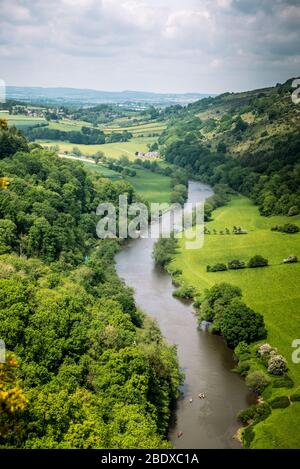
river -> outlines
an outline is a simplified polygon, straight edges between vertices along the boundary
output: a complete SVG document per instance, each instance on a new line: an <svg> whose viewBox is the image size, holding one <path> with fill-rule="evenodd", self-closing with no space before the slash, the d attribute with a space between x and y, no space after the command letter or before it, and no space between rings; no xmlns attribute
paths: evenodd
<svg viewBox="0 0 300 469"><path fill-rule="evenodd" d="M226 346L222 338L198 329L194 312L191 304L178 300L171 295L174 289L170 276L160 268L156 267L152 258L152 251L155 240L150 238L141 238L128 242L116 257L116 266L119 276L124 279L127 285L134 288L136 302L145 313L156 319L165 338L170 344L177 344L179 363L185 374L185 381L182 387L182 397L178 400L169 431L169 437L175 448L240 448L240 444L233 437L239 425L236 416L238 412L248 406L251 401L251 396L248 392L243 379L231 371L234 365L232 352ZM203 201L213 194L210 187L199 182L189 181L188 202L197 202ZM206 397L202 399L198 398L198 393L205 393ZM182 436L178 438L178 432L182 432Z"/></svg>

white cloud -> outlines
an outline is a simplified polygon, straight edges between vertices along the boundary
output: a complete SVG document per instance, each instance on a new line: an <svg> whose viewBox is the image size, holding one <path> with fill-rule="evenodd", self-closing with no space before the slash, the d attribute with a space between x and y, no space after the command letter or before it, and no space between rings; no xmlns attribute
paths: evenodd
<svg viewBox="0 0 300 469"><path fill-rule="evenodd" d="M223 75L221 87L230 85L235 88L242 74L256 86L274 78L274 82L294 74L300 58L300 6L298 0L160 0L50 0L0 0L0 35L1 47L0 68L8 81L21 84L23 79L37 83L58 84L97 87L139 88L154 86L163 89L176 83L186 89L208 90L211 85L218 87L215 75L216 68ZM26 69L25 64L32 64L33 76L21 72ZM38 61L43 61L43 67L39 67ZM60 61L62 70L56 67ZM279 76L273 75L276 70Z"/></svg>

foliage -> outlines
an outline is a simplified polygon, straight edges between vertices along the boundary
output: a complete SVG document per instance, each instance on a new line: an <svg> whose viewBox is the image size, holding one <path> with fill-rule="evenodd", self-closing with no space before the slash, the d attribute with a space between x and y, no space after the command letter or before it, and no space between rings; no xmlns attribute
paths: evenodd
<svg viewBox="0 0 300 469"><path fill-rule="evenodd" d="M249 426L245 428L242 433L242 439L243 447L246 448L250 448L251 443L253 440L255 436L255 434L252 426Z"/></svg>
<svg viewBox="0 0 300 469"><path fill-rule="evenodd" d="M287 370L287 363L285 359L282 355L276 354L272 354L268 362L268 372L275 375L280 375L284 374Z"/></svg>
<svg viewBox="0 0 300 469"><path fill-rule="evenodd" d="M268 266L268 260L264 258L260 255L254 255L249 261L247 265L249 268L253 268L262 267Z"/></svg>
<svg viewBox="0 0 300 469"><path fill-rule="evenodd" d="M169 238L159 238L157 242L155 243L153 251L153 257L155 261L155 263L163 267L165 267L172 259L176 251L177 244L177 240L174 236L174 235Z"/></svg>
<svg viewBox="0 0 300 469"><path fill-rule="evenodd" d="M222 263L218 263L212 266L209 266L209 264L206 268L207 272L214 272L223 271L227 270L227 268L226 264Z"/></svg>
<svg viewBox="0 0 300 469"><path fill-rule="evenodd" d="M114 240L97 240L95 233L96 219L93 212L101 201L117 203L120 194L127 193L129 204L137 200L133 187L123 181L114 183L103 179L90 179L81 164L65 161L37 147L30 152L20 152L1 160L0 170L12 180L8 190L0 191L0 235L5 254L0 257L0 335L9 350L6 364L0 364L1 448L167 448L170 444L165 440L171 409L177 397L181 376L179 372L175 347L166 345L158 329L150 325L136 307L132 293L117 276L113 263L119 244Z"/></svg>
<svg viewBox="0 0 300 469"><path fill-rule="evenodd" d="M300 229L297 225L291 223L287 223L282 226L280 225L276 225L271 228L272 231L276 231L293 234L294 233L298 233Z"/></svg>
<svg viewBox="0 0 300 469"><path fill-rule="evenodd" d="M290 401L288 397L286 396L278 396L276 397L270 401L270 406L271 404L272 409L285 408L289 406L290 405Z"/></svg>
<svg viewBox="0 0 300 469"><path fill-rule="evenodd" d="M223 312L219 312L215 325L224 337L228 346L233 347L237 346L240 341L245 341L247 344L263 338L267 336L263 316L259 313L257 313L248 307L241 301L237 299L234 299Z"/></svg>
<svg viewBox="0 0 300 469"><path fill-rule="evenodd" d="M266 387L269 383L270 381L267 375L261 371L257 370L259 371L254 371L248 374L246 378L246 383L247 385L250 389L251 390L257 394L261 394L262 392Z"/></svg>
<svg viewBox="0 0 300 469"><path fill-rule="evenodd" d="M300 392L297 392L290 395L290 401L293 402L299 402L300 400Z"/></svg>
<svg viewBox="0 0 300 469"><path fill-rule="evenodd" d="M199 321L206 320L212 322L212 331L221 333L224 337L228 346L234 348L241 342L248 344L266 336L266 331L263 316L249 308L240 300L241 294L241 290L237 287L224 283L214 285L210 290L205 290L201 303L199 314Z"/></svg>
<svg viewBox="0 0 300 469"><path fill-rule="evenodd" d="M250 422L255 422L256 423L259 421L265 420L271 413L271 408L269 404L267 403L263 403L261 404L255 404L250 406L246 409L242 411L238 414L238 418L242 421L243 424L246 424Z"/></svg>
<svg viewBox="0 0 300 469"><path fill-rule="evenodd" d="M245 263L243 261L236 259L235 259L228 262L228 269L231 270L236 270L245 268Z"/></svg>
<svg viewBox="0 0 300 469"><path fill-rule="evenodd" d="M189 286L184 285L178 288L173 292L173 296L184 299L193 299L195 294L195 290L194 288Z"/></svg>

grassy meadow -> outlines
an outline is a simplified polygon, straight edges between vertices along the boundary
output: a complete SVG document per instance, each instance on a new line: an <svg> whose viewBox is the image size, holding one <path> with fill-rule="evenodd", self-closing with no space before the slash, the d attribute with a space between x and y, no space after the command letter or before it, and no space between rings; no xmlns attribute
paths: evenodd
<svg viewBox="0 0 300 469"><path fill-rule="evenodd" d="M165 176L143 169L135 169L137 175L133 177L128 176L124 177L119 173L109 169L101 164L96 165L92 163L83 162L84 166L87 170L102 174L103 176L113 180L124 179L131 184L144 199L150 202L156 202L158 203L169 202L171 190L170 181L170 177Z"/></svg>
<svg viewBox="0 0 300 469"><path fill-rule="evenodd" d="M169 202L170 198L171 189L170 182L170 177L165 176L143 169L135 169L137 174L133 177L128 176L125 178L128 182L132 184L138 193L146 200L150 202L158 203Z"/></svg>
<svg viewBox="0 0 300 469"><path fill-rule="evenodd" d="M47 122L43 118L39 117L31 117L24 115L9 115L9 113L4 111L0 111L0 118L3 118L7 119L9 127L13 127L14 126L20 130L42 123L43 123Z"/></svg>
<svg viewBox="0 0 300 469"><path fill-rule="evenodd" d="M51 140L37 140L37 142L43 146L52 146L57 145L59 148L59 152L63 153L63 152L67 151L71 152L74 147L79 148L83 156L89 156L94 154L99 151L103 152L107 157L114 158L118 158L123 155L127 155L130 160L136 159L135 152L140 151L144 152L148 151L148 145L154 142L156 138L148 137L138 137L130 140L131 141L125 142L110 143L99 145L89 145L77 144L66 142L57 141Z"/></svg>
<svg viewBox="0 0 300 469"><path fill-rule="evenodd" d="M287 359L290 372L296 387L300 385L300 364L292 363L291 356L294 349L291 346L293 340L300 337L300 314L299 310L300 300L300 263L290 264L283 264L282 260L290 255L297 255L300 259L300 233L288 234L272 231L271 227L277 224L294 223L300 226L300 216L291 217L275 216L268 218L260 216L257 207L247 198L241 196L233 198L229 204L216 210L213 214L213 220L205 225L212 232L214 228L218 232L227 228L231 230L233 226L240 226L249 232L244 235L206 234L203 249L186 250L184 246L184 239L180 241L178 253L170 266L170 270L177 269L182 269L182 281L195 287L199 293L217 283L226 282L239 286L242 290L245 302L256 311L263 313L268 331L267 341L278 349ZM271 417L255 426L256 437L252 445L254 447L271 447L275 446L288 447L295 444L295 437L300 447L300 433L297 437L287 428L296 411L300 416L300 404L294 403L288 409L273 410ZM206 266L235 259L247 261L258 253L269 260L269 267L238 270L231 270L223 272L206 272ZM276 427L275 434L278 441L273 444L270 439L270 427L272 421ZM286 393L281 390L281 395Z"/></svg>

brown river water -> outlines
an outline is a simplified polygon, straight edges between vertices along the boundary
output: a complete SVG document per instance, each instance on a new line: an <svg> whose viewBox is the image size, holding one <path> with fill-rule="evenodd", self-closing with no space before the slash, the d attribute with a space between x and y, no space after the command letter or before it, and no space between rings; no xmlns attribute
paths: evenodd
<svg viewBox="0 0 300 469"><path fill-rule="evenodd" d="M247 389L243 379L231 371L234 365L232 351L227 348L222 338L211 334L205 330L199 330L193 309L191 304L178 300L171 295L174 289L171 278L166 272L155 266L152 256L152 252L155 239L147 238L140 238L128 242L116 257L116 266L119 276L124 279L127 285L134 288L136 303L145 313L156 319L163 335L169 344L176 344L178 352L179 364L185 375L185 382L181 389L183 395L178 401L170 424L169 437L175 448L240 448L240 443L232 437L238 428L237 413L248 406L253 400ZM207 185L190 180L189 185L188 202L202 202L212 194L212 189ZM205 393L205 399L198 398L198 393ZM181 431L183 436L177 436Z"/></svg>

